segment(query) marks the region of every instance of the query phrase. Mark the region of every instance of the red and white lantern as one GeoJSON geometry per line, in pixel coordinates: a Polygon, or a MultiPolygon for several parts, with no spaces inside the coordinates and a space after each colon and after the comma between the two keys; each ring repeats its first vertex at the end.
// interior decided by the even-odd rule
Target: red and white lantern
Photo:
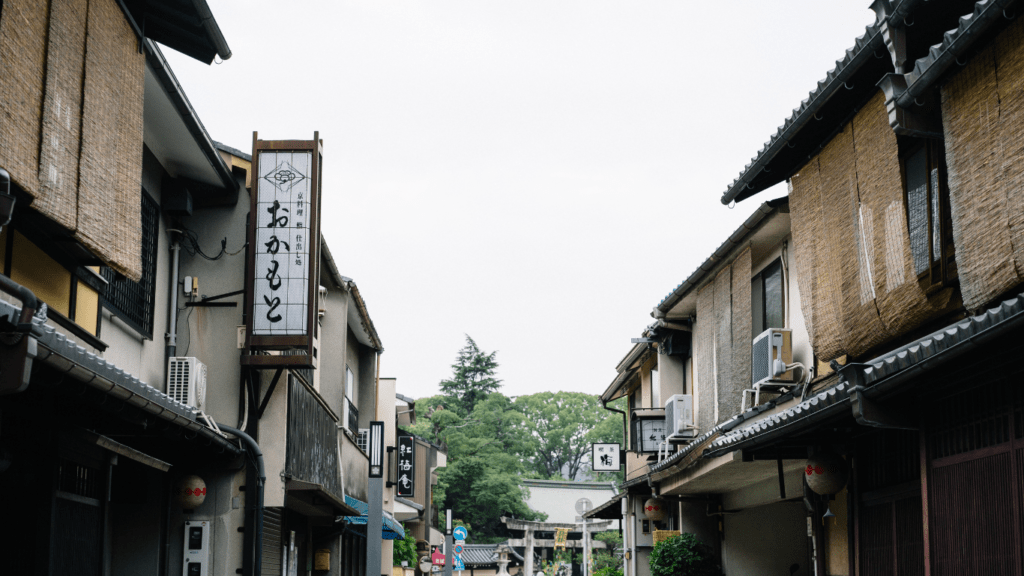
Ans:
{"type": "Polygon", "coordinates": [[[665,501],[658,498],[649,498],[644,504],[643,510],[645,515],[649,520],[657,522],[663,521],[667,514],[667,505],[665,501]]]}
{"type": "Polygon", "coordinates": [[[195,475],[188,475],[180,479],[176,486],[175,493],[176,500],[184,510],[193,510],[197,508],[204,502],[207,492],[207,488],[203,479],[195,475]]]}
{"type": "Polygon", "coordinates": [[[808,459],[804,471],[807,484],[810,489],[819,495],[829,495],[839,493],[847,483],[848,475],[848,468],[845,459],[839,454],[832,452],[823,452],[808,459]]]}

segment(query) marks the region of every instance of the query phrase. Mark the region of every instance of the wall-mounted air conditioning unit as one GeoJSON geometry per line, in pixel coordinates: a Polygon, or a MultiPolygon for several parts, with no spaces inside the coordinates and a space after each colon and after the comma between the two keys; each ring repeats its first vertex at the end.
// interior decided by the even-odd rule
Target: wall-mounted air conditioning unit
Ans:
{"type": "Polygon", "coordinates": [[[751,388],[744,391],[742,410],[746,409],[747,394],[753,394],[753,406],[760,404],[760,395],[762,388],[773,391],[778,391],[782,388],[791,387],[794,383],[794,371],[786,368],[793,363],[792,352],[792,329],[770,328],[754,338],[752,345],[752,360],[751,367],[752,381],[751,388]]]}
{"type": "Polygon", "coordinates": [[[693,408],[692,395],[686,394],[677,394],[670,397],[666,402],[665,409],[666,435],[669,439],[676,438],[692,438],[696,436],[698,430],[694,427],[693,414],[693,408]]]}
{"type": "Polygon", "coordinates": [[[357,438],[357,444],[359,448],[368,454],[368,446],[370,431],[369,429],[360,429],[357,438]]]}
{"type": "Polygon", "coordinates": [[[205,412],[206,388],[206,379],[207,373],[206,366],[195,357],[171,357],[168,361],[168,376],[166,392],[172,399],[205,412]]]}
{"type": "Polygon", "coordinates": [[[752,348],[752,386],[757,386],[765,383],[774,382],[792,383],[794,378],[792,370],[787,371],[786,366],[792,363],[792,333],[791,329],[770,328],[756,337],[753,341],[752,348]]]}

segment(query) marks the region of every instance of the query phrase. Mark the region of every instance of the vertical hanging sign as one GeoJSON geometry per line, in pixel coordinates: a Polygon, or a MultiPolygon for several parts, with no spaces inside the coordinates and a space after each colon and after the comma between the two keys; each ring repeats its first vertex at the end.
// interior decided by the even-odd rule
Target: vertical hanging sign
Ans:
{"type": "Polygon", "coordinates": [[[414,439],[410,436],[400,436],[398,439],[398,449],[396,479],[397,488],[396,495],[400,497],[413,497],[415,489],[415,464],[414,439]]]}
{"type": "Polygon", "coordinates": [[[312,141],[259,141],[254,132],[249,240],[249,274],[247,279],[248,345],[251,350],[304,350],[306,354],[273,356],[251,355],[249,363],[271,365],[284,364],[314,366],[313,342],[316,328],[320,225],[320,182],[322,149],[316,132],[312,141]]]}

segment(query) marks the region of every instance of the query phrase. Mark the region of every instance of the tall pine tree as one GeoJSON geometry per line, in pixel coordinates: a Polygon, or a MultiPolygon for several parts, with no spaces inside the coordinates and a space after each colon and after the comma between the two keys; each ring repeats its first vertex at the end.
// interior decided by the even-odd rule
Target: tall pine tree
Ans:
{"type": "Polygon", "coordinates": [[[473,339],[466,334],[466,344],[459,352],[456,363],[452,365],[453,373],[452,378],[440,382],[440,388],[443,394],[452,399],[456,404],[461,414],[465,416],[472,413],[477,403],[486,398],[489,394],[498,390],[502,382],[494,377],[498,365],[495,359],[496,351],[488,353],[482,352],[473,339]]]}

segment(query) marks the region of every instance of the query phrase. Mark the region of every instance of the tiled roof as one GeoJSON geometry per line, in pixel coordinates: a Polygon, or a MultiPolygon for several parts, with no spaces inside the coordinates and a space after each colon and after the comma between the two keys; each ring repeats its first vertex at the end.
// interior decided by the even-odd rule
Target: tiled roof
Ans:
{"type": "Polygon", "coordinates": [[[742,196],[749,183],[794,136],[817,114],[820,109],[834,94],[843,89],[851,74],[868,59],[873,59],[876,50],[885,50],[884,42],[877,25],[866,26],[864,34],[856,38],[854,44],[826,75],[784,122],[777,131],[744,169],[723,194],[722,201],[727,204],[738,196],[742,196]]]}
{"type": "Polygon", "coordinates": [[[860,374],[847,374],[844,369],[841,379],[833,386],[782,412],[756,420],[750,425],[730,431],[714,441],[703,455],[713,456],[734,450],[744,443],[760,443],[807,427],[819,419],[850,410],[850,394],[855,385],[863,387],[866,392],[880,392],[882,387],[900,385],[904,374],[913,375],[910,371],[931,369],[930,360],[947,361],[969,350],[981,340],[998,336],[1013,328],[1024,326],[1024,294],[1007,300],[979,315],[967,318],[860,365],[850,365],[849,370],[859,370],[860,374]]]}
{"type": "Polygon", "coordinates": [[[917,60],[912,71],[906,75],[908,90],[897,102],[900,106],[909,107],[915,98],[929,88],[933,81],[957,61],[957,57],[962,54],[996,22],[1007,15],[1006,9],[1014,0],[983,0],[976,2],[973,12],[960,18],[957,28],[947,31],[943,36],[942,42],[932,46],[926,56],[917,60]]]}
{"type": "MultiPolygon", "coordinates": [[[[482,565],[495,564],[498,558],[498,547],[502,544],[465,544],[462,555],[462,559],[465,565],[469,566],[472,565],[477,566],[482,565]]],[[[510,559],[514,564],[517,560],[521,564],[525,559],[510,546],[510,559]]]]}
{"type": "MultiPolygon", "coordinates": [[[[215,432],[201,422],[197,410],[174,399],[84,348],[46,323],[45,319],[38,315],[32,318],[31,335],[36,339],[38,350],[35,361],[45,363],[64,373],[160,418],[199,434],[237,454],[240,450],[222,435],[215,432]]],[[[0,318],[16,325],[21,312],[21,308],[0,299],[0,318]]]]}
{"type": "Polygon", "coordinates": [[[775,207],[789,202],[787,197],[762,204],[734,233],[720,245],[718,249],[701,264],[688,278],[678,285],[655,306],[655,311],[666,312],[691,290],[697,287],[703,278],[720,264],[724,258],[759,226],[761,222],[773,212],[775,207]]]}

